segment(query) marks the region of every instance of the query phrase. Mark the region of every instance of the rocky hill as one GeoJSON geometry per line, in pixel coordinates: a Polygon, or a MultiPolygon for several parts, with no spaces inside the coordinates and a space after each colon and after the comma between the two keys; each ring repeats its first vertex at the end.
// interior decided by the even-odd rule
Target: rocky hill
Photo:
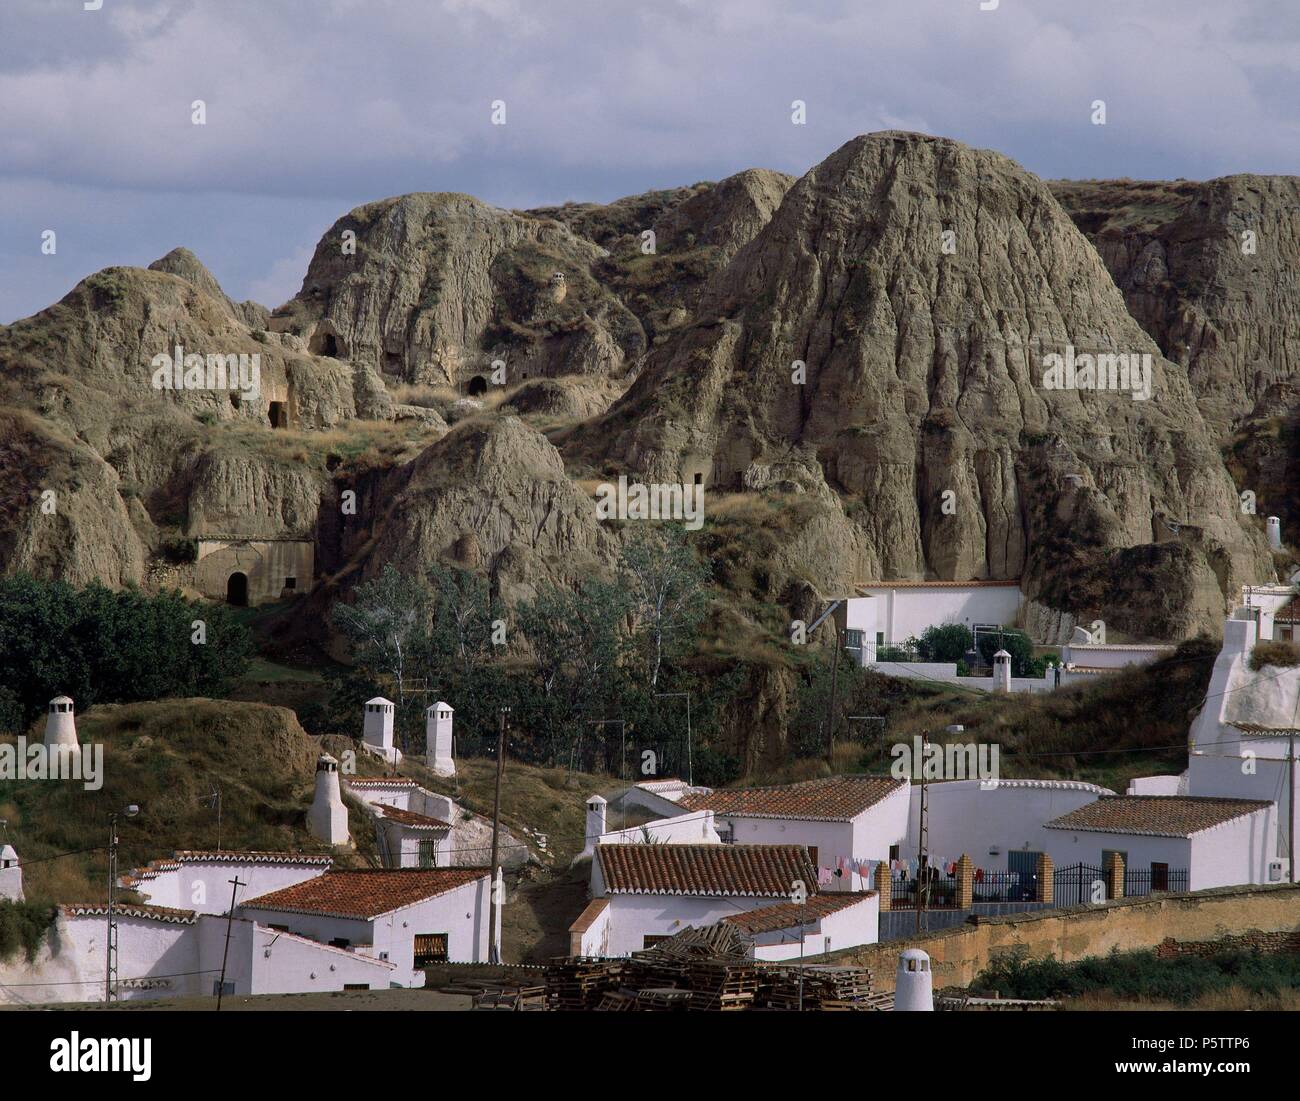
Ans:
{"type": "MultiPolygon", "coordinates": [[[[192,585],[184,544],[219,537],[313,541],[319,587],[298,612],[304,629],[322,634],[330,602],[389,562],[411,569],[439,557],[485,572],[509,600],[527,595],[541,579],[571,582],[611,567],[623,534],[595,520],[591,488],[609,476],[704,484],[709,498],[698,546],[714,565],[718,635],[771,640],[825,597],[877,578],[1022,578],[1033,632],[1049,641],[1096,617],[1127,635],[1174,639],[1217,629],[1238,585],[1275,576],[1262,536],[1264,514],[1290,515],[1272,487],[1295,485],[1297,180],[1243,176],[1203,184],[1045,183],[999,154],[924,135],[891,132],[857,137],[798,179],[763,170],[613,201],[506,212],[461,194],[418,193],[371,202],[346,214],[322,236],[298,296],[275,310],[231,300],[193,254],[178,248],[146,269],[111,268],[82,280],[61,302],[0,332],[0,557],[5,569],[109,584],[192,585]],[[1151,356],[1151,396],[1045,387],[1045,358],[1070,351],[1151,356]],[[259,391],[155,388],[157,355],[259,356],[259,391]],[[1256,491],[1260,515],[1242,514],[1238,492],[1256,491]],[[1238,246],[1246,229],[1257,230],[1255,253],[1238,246]]],[[[753,674],[763,728],[780,725],[790,691],[768,673],[753,674]]],[[[757,711],[728,725],[754,727],[757,711]]]]}

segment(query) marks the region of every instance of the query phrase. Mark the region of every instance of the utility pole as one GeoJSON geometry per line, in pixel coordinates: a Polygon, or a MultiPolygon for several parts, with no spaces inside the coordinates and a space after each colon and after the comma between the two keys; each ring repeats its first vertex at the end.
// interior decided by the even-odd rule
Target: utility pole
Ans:
{"type": "Polygon", "coordinates": [[[834,773],[834,747],[835,709],[837,690],[837,676],[841,637],[840,631],[837,624],[832,622],[834,637],[834,651],[832,667],[832,677],[829,701],[828,718],[827,764],[832,776],[834,773]]]}
{"type": "Polygon", "coordinates": [[[240,886],[247,886],[237,876],[229,882],[232,884],[232,895],[229,909],[222,967],[218,987],[218,994],[217,1011],[220,1011],[223,997],[229,946],[231,935],[231,928],[233,920],[233,911],[235,906],[237,891],[240,886]]]}
{"type": "Polygon", "coordinates": [[[499,712],[499,724],[497,750],[497,765],[495,783],[490,875],[491,879],[489,918],[489,963],[500,964],[499,951],[496,935],[499,905],[498,866],[501,792],[504,764],[506,717],[511,708],[503,706],[499,712]]]}
{"type": "MultiPolygon", "coordinates": [[[[118,844],[117,823],[120,812],[114,811],[109,816],[108,875],[108,896],[106,930],[106,956],[105,1003],[117,1001],[118,933],[115,906],[115,897],[118,874],[118,844]]],[[[120,813],[126,817],[134,817],[139,811],[139,807],[131,803],[120,813]]]]}
{"type": "Polygon", "coordinates": [[[109,819],[108,874],[108,900],[106,930],[107,943],[106,950],[105,1003],[117,1000],[116,982],[117,962],[117,925],[115,911],[115,892],[118,875],[117,870],[117,815],[115,811],[109,819]]]}
{"type": "Polygon", "coordinates": [[[920,764],[919,837],[918,851],[916,921],[916,933],[921,933],[923,924],[923,914],[928,898],[929,887],[927,871],[928,853],[928,789],[925,773],[925,750],[928,745],[928,730],[922,732],[922,759],[920,764]]]}

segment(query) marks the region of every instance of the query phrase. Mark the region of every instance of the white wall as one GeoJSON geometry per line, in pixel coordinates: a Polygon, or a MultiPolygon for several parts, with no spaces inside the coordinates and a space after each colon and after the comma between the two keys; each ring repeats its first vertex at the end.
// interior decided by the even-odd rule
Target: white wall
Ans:
{"type": "Polygon", "coordinates": [[[1079,863],[1102,867],[1102,852],[1107,851],[1127,852],[1126,867],[1147,872],[1153,862],[1167,864],[1171,870],[1189,869],[1189,889],[1197,889],[1192,881],[1194,874],[1191,863],[1191,841],[1186,838],[1177,838],[1080,831],[1048,830],[1049,839],[1046,851],[1058,869],[1079,863]]]}
{"type": "Polygon", "coordinates": [[[297,936],[256,925],[252,949],[252,992],[256,994],[269,993],[299,993],[342,990],[345,985],[365,985],[372,989],[388,989],[396,969],[384,962],[297,936]]]}
{"type": "MultiPolygon", "coordinates": [[[[185,924],[135,917],[119,912],[117,916],[119,1000],[203,993],[203,976],[193,974],[200,970],[196,923],[185,924]]],[[[105,914],[79,916],[61,916],[58,924],[59,953],[70,963],[77,974],[89,981],[85,984],[52,989],[46,1001],[102,1001],[105,972],[107,919],[105,914]]]]}
{"type": "MultiPolygon", "coordinates": [[[[1102,794],[1112,794],[1107,790],[1083,783],[1040,781],[999,781],[994,787],[983,789],[978,779],[929,784],[929,852],[952,862],[968,854],[975,866],[991,870],[1006,870],[1009,850],[1048,852],[1056,831],[1043,830],[1044,823],[1096,800],[1102,794]],[[993,846],[1001,850],[995,857],[988,852],[993,846]]],[[[905,860],[918,857],[920,786],[911,786],[906,838],[900,854],[905,860]]]]}
{"type": "Polygon", "coordinates": [[[1191,794],[1187,789],[1187,774],[1178,775],[1161,775],[1135,778],[1129,781],[1125,794],[1132,795],[1145,795],[1168,796],[1191,794]]]}
{"type": "Polygon", "coordinates": [[[1192,838],[1189,890],[1195,890],[1246,883],[1265,883],[1269,881],[1268,864],[1277,857],[1277,815],[1274,807],[1264,810],[1197,834],[1192,838]]]}
{"type": "Polygon", "coordinates": [[[607,955],[618,957],[642,950],[645,935],[674,935],[688,926],[698,927],[713,924],[725,917],[757,908],[789,901],[788,897],[739,897],[717,898],[661,894],[617,894],[609,896],[607,955]]]}
{"type": "Polygon", "coordinates": [[[910,637],[919,637],[927,627],[959,622],[971,629],[978,624],[1015,625],[1022,602],[1022,595],[1017,585],[956,587],[943,586],[897,587],[882,585],[861,587],[862,597],[849,598],[850,618],[860,616],[863,621],[872,613],[851,608],[856,602],[874,599],[875,632],[883,632],[885,645],[900,645],[910,637]]]}
{"type": "Polygon", "coordinates": [[[1062,661],[1064,665],[1074,664],[1090,668],[1109,669],[1119,669],[1134,665],[1145,665],[1173,653],[1176,647],[1170,645],[1110,644],[1090,644],[1068,643],[1062,649],[1062,661]]]}
{"type": "Polygon", "coordinates": [[[599,844],[649,843],[666,844],[716,844],[721,842],[715,827],[713,811],[683,812],[675,817],[659,819],[641,826],[607,832],[600,835],[599,844]]]}
{"type": "Polygon", "coordinates": [[[422,985],[422,974],[413,970],[415,934],[448,933],[448,957],[450,962],[486,962],[488,955],[490,877],[486,875],[445,893],[371,920],[348,919],[318,914],[304,914],[261,908],[246,907],[244,913],[262,923],[286,925],[290,931],[326,944],[336,938],[347,939],[353,945],[371,945],[365,952],[377,959],[387,958],[396,968],[393,981],[402,985],[422,985]]]}
{"type": "Polygon", "coordinates": [[[188,910],[209,914],[223,914],[228,911],[233,888],[229,881],[237,878],[247,885],[239,888],[236,903],[317,877],[330,869],[327,863],[310,865],[245,861],[219,861],[197,860],[182,862],[178,869],[168,870],[131,888],[150,904],[188,910]]]}
{"type": "MultiPolygon", "coordinates": [[[[815,925],[803,927],[802,950],[806,957],[856,946],[877,943],[879,931],[879,898],[873,894],[858,904],[821,918],[815,925]]],[[[798,959],[801,953],[800,929],[793,929],[755,935],[754,957],[759,960],[774,961],[798,959]]]]}

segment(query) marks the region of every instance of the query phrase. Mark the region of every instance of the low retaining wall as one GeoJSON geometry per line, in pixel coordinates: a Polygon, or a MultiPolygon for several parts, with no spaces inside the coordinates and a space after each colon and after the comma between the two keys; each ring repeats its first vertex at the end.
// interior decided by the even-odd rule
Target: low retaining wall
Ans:
{"type": "Polygon", "coordinates": [[[1155,949],[1165,941],[1210,943],[1230,938],[1300,932],[1300,884],[1216,888],[1184,894],[1123,898],[1088,906],[1040,910],[1036,912],[978,919],[978,923],[835,953],[822,959],[871,968],[881,989],[892,989],[899,952],[905,947],[918,947],[930,954],[936,988],[947,986],[966,987],[993,959],[1020,948],[1031,958],[1053,957],[1064,963],[1107,954],[1113,948],[1121,951],[1155,949]]]}

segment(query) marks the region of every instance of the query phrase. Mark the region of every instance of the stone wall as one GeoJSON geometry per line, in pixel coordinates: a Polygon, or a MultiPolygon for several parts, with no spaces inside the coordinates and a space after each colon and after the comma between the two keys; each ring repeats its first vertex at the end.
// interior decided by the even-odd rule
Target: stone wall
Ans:
{"type": "Polygon", "coordinates": [[[246,577],[246,604],[251,605],[278,600],[285,591],[286,579],[293,579],[292,593],[305,593],[311,590],[314,576],[314,544],[307,540],[248,541],[200,539],[198,543],[198,558],[194,566],[194,585],[202,594],[213,601],[227,601],[231,575],[239,573],[246,577]]]}
{"type": "Polygon", "coordinates": [[[892,988],[899,953],[903,947],[919,947],[931,956],[935,987],[967,987],[990,960],[1020,948],[1031,958],[1053,957],[1065,963],[1106,954],[1113,950],[1156,949],[1170,939],[1176,944],[1210,944],[1238,938],[1243,946],[1257,943],[1268,950],[1281,951],[1300,938],[1300,885],[1283,884],[1217,888],[1188,894],[1123,898],[1092,906],[1051,909],[1030,913],[978,919],[978,923],[832,954],[833,962],[871,967],[882,989],[892,988]]]}

